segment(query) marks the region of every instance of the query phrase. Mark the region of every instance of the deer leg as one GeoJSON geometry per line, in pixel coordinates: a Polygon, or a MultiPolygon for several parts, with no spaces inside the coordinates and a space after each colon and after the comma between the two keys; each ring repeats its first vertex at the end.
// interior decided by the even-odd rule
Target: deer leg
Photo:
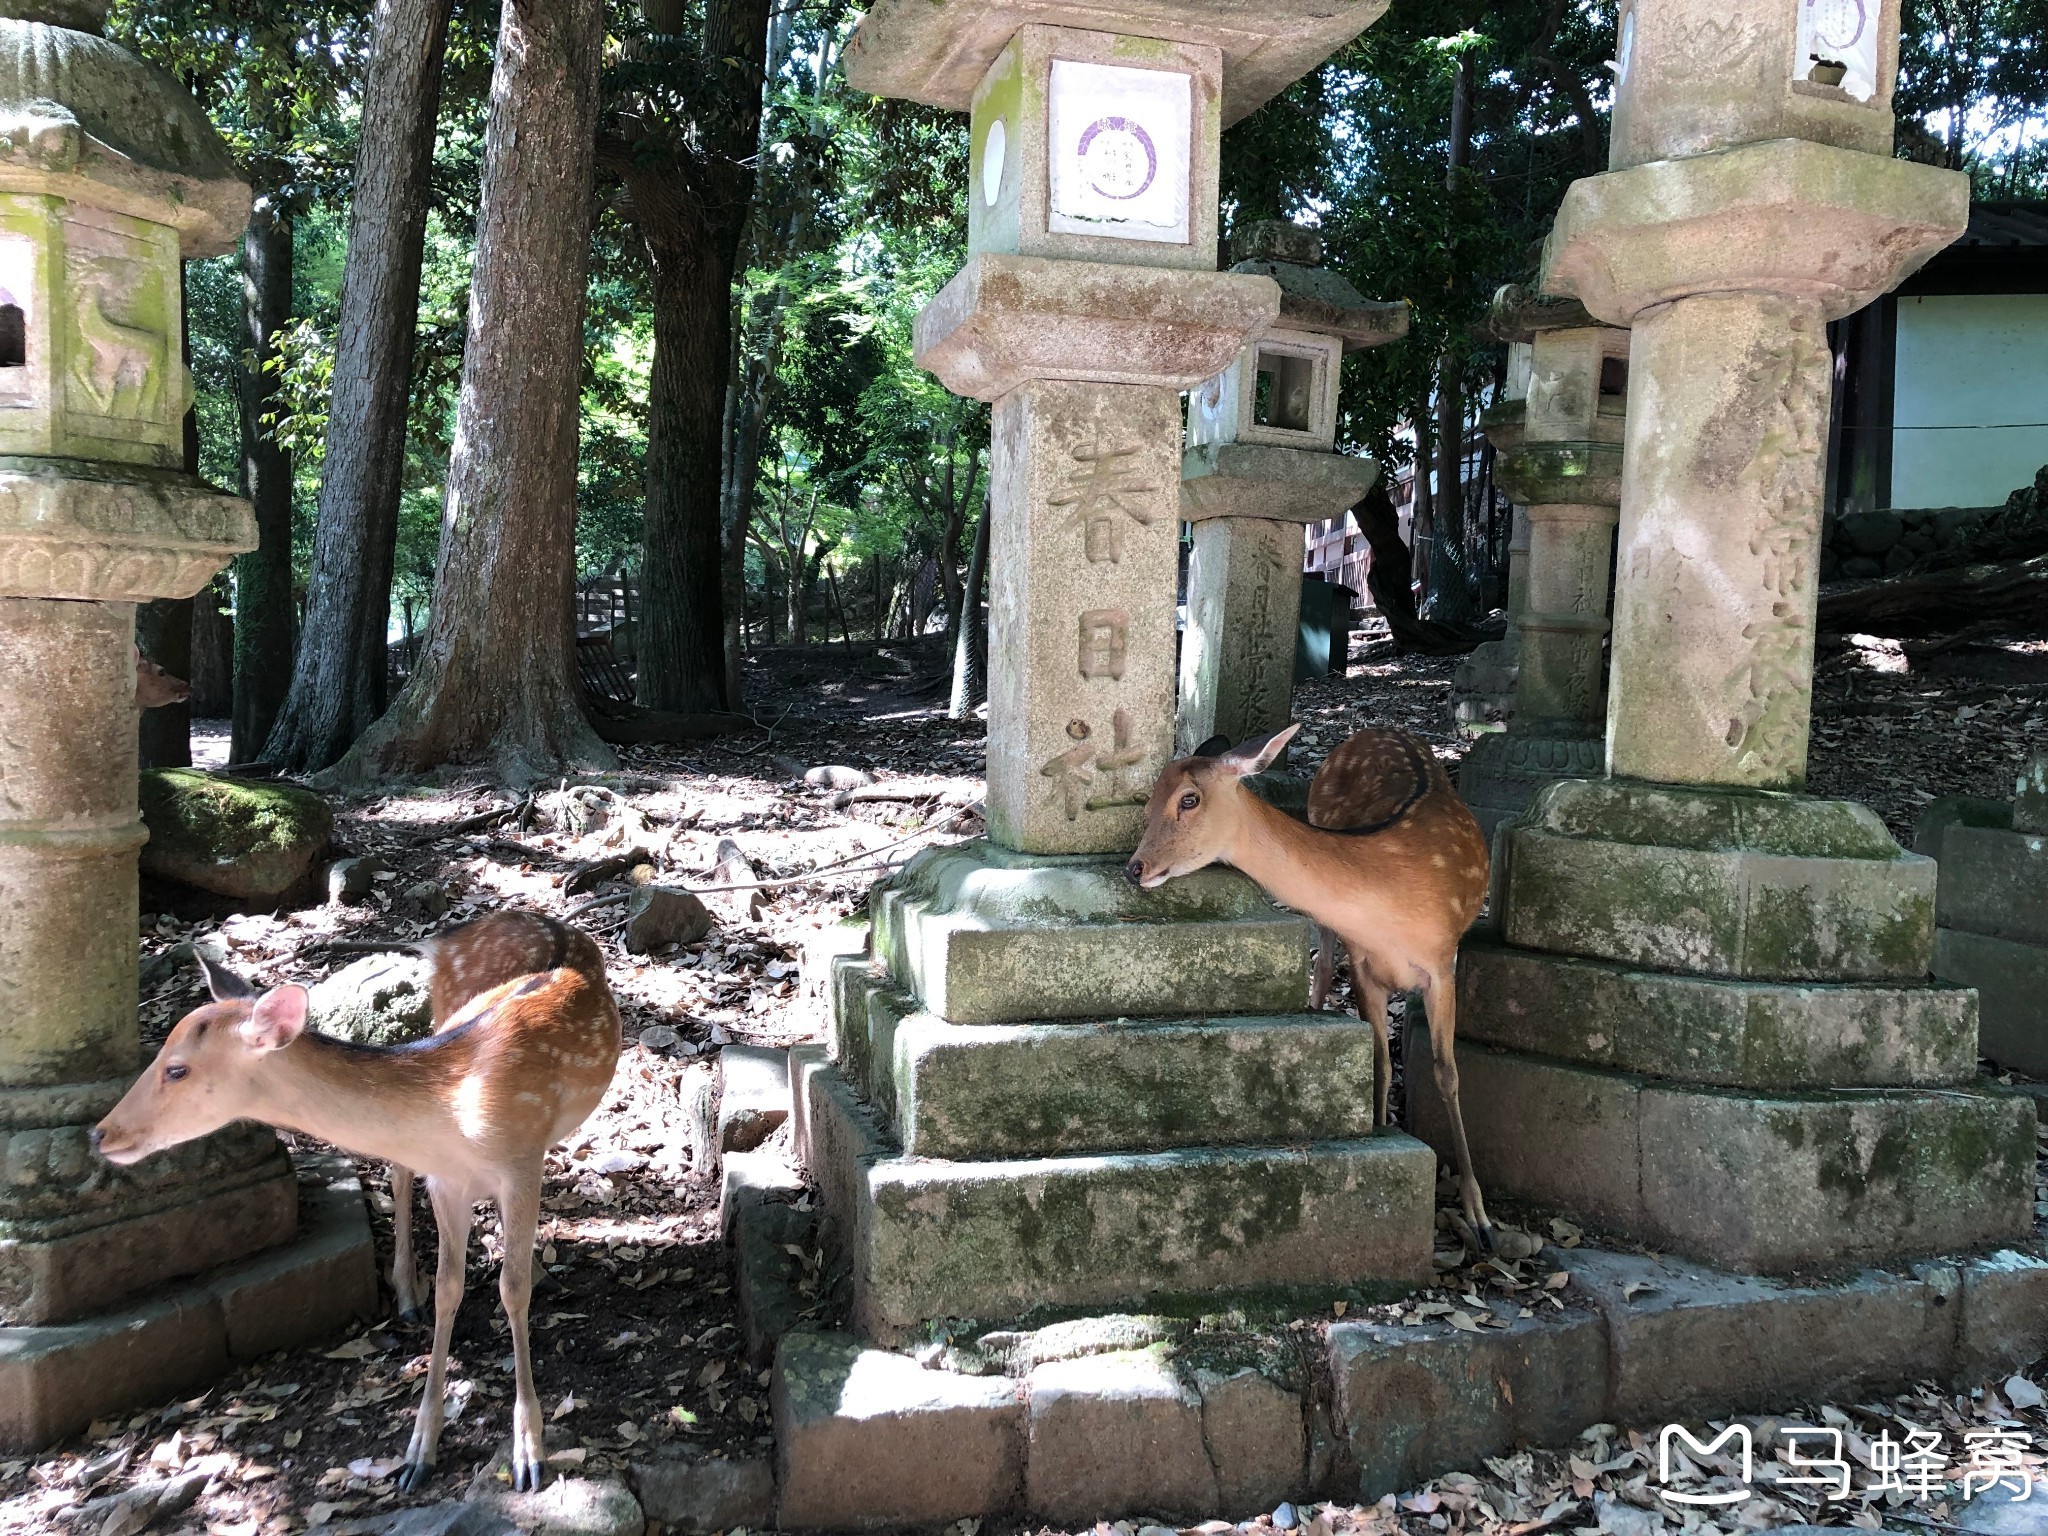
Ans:
{"type": "Polygon", "coordinates": [[[1312,976],[1310,1007],[1314,1011],[1321,1011],[1325,1007],[1334,982],[1337,936],[1332,929],[1322,925],[1317,926],[1317,944],[1312,976]]]}
{"type": "Polygon", "coordinates": [[[501,1303],[509,1325],[515,1360],[515,1400],[512,1433],[511,1474],[513,1491],[532,1491],[541,1488],[545,1461],[542,1408],[533,1382],[528,1324],[542,1169],[539,1161],[518,1170],[499,1194],[503,1242],[500,1288],[501,1303]]]}
{"type": "Polygon", "coordinates": [[[1481,1191],[1473,1171],[1460,1105],[1458,1071],[1455,1056],[1455,957],[1427,976],[1423,989],[1434,1068],[1434,1078],[1450,1128],[1458,1174],[1462,1209],[1484,1252],[1494,1252],[1496,1245],[1492,1226],[1486,1215],[1481,1191]]]}
{"type": "Polygon", "coordinates": [[[456,1188],[439,1179],[429,1178],[428,1186],[440,1239],[435,1280],[435,1325],[429,1372],[405,1461],[395,1481],[402,1492],[413,1492],[423,1485],[433,1468],[445,1413],[444,1396],[449,1345],[464,1286],[467,1239],[473,1219],[473,1202],[467,1188],[456,1188]]]}
{"type": "Polygon", "coordinates": [[[399,1316],[409,1322],[418,1320],[420,1287],[412,1240],[414,1175],[410,1169],[393,1163],[389,1169],[393,1208],[393,1229],[394,1251],[391,1280],[399,1316]]]}
{"type": "Polygon", "coordinates": [[[1351,966],[1359,1016],[1371,1026],[1374,1052],[1374,1127],[1388,1124],[1388,1105],[1391,1083],[1391,1056],[1389,1043],[1387,1007],[1390,993],[1369,975],[1362,960],[1353,957],[1351,966]]]}

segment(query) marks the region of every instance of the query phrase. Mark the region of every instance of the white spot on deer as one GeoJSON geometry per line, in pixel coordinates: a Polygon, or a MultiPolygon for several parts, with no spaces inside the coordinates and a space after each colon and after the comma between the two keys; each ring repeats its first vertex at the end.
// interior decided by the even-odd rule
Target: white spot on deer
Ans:
{"type": "Polygon", "coordinates": [[[459,1082],[454,1097],[455,1118],[458,1128],[465,1137],[473,1140],[482,1137],[486,1128],[484,1105],[485,1084],[482,1076],[473,1074],[459,1082]]]}

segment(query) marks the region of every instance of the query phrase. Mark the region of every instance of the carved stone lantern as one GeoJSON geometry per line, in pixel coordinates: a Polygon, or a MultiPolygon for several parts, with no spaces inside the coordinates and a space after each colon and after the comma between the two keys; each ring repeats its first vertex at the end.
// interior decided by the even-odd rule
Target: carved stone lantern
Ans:
{"type": "Polygon", "coordinates": [[[1182,645],[1176,747],[1184,753],[1219,732],[1235,741],[1280,728],[1290,717],[1305,525],[1343,516],[1371,487],[1380,473],[1373,460],[1335,452],[1337,406],[1344,355],[1403,337],[1410,321],[1407,304],[1367,302],[1341,274],[1322,268],[1323,240],[1312,230],[1270,222],[1251,225],[1233,238],[1234,272],[1271,276],[1283,291],[1279,318],[1247,343],[1228,367],[1190,395],[1188,443],[1182,462],[1181,517],[1194,526],[1188,580],[1188,622],[1182,645]]]}
{"type": "Polygon", "coordinates": [[[89,1127],[119,1099],[145,1059],[137,1021],[138,818],[133,605],[192,595],[257,536],[250,507],[181,472],[182,424],[192,389],[182,358],[180,259],[229,251],[246,221],[250,197],[224,144],[174,78],[100,35],[102,0],[16,0],[0,6],[0,997],[0,1447],[33,1447],[82,1427],[95,1416],[180,1389],[242,1357],[317,1335],[375,1297],[358,1195],[354,1237],[306,1236],[297,1177],[273,1132],[244,1124],[119,1171],[91,1151],[89,1127]],[[211,1278],[142,1303],[135,1293],[203,1271],[211,1278]]]}

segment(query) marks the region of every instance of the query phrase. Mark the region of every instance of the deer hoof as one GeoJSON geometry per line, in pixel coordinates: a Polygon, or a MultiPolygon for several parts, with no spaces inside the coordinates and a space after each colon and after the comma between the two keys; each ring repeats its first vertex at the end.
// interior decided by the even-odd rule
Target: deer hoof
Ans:
{"type": "Polygon", "coordinates": [[[411,1493],[419,1490],[425,1483],[431,1474],[432,1468],[430,1464],[415,1461],[405,1464],[398,1472],[394,1481],[398,1490],[403,1493],[411,1493]]]}

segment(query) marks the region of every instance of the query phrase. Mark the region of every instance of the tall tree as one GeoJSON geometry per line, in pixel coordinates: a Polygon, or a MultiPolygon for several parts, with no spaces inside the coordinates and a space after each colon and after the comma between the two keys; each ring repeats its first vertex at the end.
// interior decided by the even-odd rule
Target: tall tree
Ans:
{"type": "Polygon", "coordinates": [[[582,712],[574,665],[575,495],[592,175],[604,16],[603,0],[504,0],[491,91],[475,266],[433,608],[416,671],[395,703],[329,773],[337,779],[422,771],[450,761],[486,762],[508,781],[525,782],[572,766],[614,763],[582,712]]]}
{"type": "Polygon", "coordinates": [[[332,401],[305,617],[291,687],[266,748],[265,758],[289,773],[330,767],[385,710],[390,604],[437,112],[452,0],[378,0],[366,77],[334,361],[332,401]]]}
{"type": "Polygon", "coordinates": [[[282,190],[283,168],[267,165],[258,173],[270,188],[258,196],[242,245],[243,344],[237,370],[241,425],[241,490],[255,511],[259,548],[236,559],[235,680],[230,761],[249,762],[260,756],[290,683],[294,620],[292,548],[293,481],[289,453],[275,438],[270,419],[276,412],[278,339],[290,324],[292,305],[293,219],[282,190]]]}
{"type": "Polygon", "coordinates": [[[649,386],[642,606],[637,633],[639,702],[669,711],[701,711],[728,708],[721,552],[726,406],[732,371],[732,288],[736,264],[755,189],[770,0],[705,0],[699,17],[680,0],[644,0],[648,34],[617,72],[621,103],[601,150],[604,166],[623,181],[627,206],[644,242],[650,280],[655,349],[649,386]]]}

